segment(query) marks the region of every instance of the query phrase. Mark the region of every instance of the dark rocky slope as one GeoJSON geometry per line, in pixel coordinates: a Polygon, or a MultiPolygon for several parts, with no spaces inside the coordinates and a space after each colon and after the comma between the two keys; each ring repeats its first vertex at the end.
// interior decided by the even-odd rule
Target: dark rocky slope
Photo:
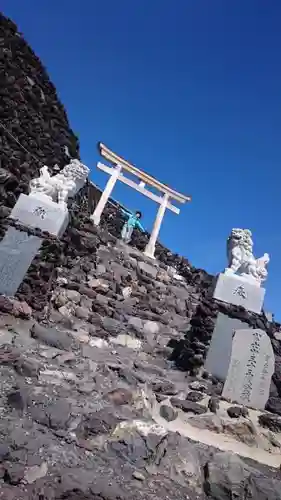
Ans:
{"type": "Polygon", "coordinates": [[[20,34],[15,24],[0,13],[0,139],[1,153],[0,176],[0,206],[13,207],[20,193],[27,193],[30,179],[38,174],[39,168],[45,164],[52,168],[57,163],[61,169],[68,161],[70,156],[74,158],[79,157],[79,147],[77,138],[70,128],[64,107],[59,100],[56,91],[39,59],[20,34]]]}
{"type": "MultiPolygon", "coordinates": [[[[157,266],[153,265],[136,249],[143,250],[149,236],[136,233],[130,250],[117,242],[122,222],[117,208],[109,205],[104,215],[101,229],[94,228],[89,219],[93,192],[96,201],[99,193],[89,183],[71,205],[71,224],[61,240],[45,235],[42,248],[29,270],[18,293],[20,304],[0,296],[1,321],[0,335],[0,499],[72,500],[179,499],[202,499],[281,500],[279,471],[233,454],[220,451],[213,446],[200,443],[200,428],[236,437],[242,449],[245,444],[254,450],[261,450],[278,462],[280,443],[274,433],[281,430],[280,417],[265,412],[258,428],[241,410],[228,408],[228,418],[219,398],[223,386],[211,377],[198,375],[202,366],[218,310],[263,328],[271,337],[277,360],[271,404],[278,414],[280,406],[280,342],[273,337],[278,326],[238,308],[232,308],[214,302],[210,297],[214,278],[204,271],[193,268],[187,260],[171,253],[161,245],[156,246],[157,266]],[[164,424],[183,419],[184,414],[198,431],[198,439],[191,440],[179,431],[173,432],[164,424]],[[168,266],[173,266],[186,280],[181,284],[168,274],[168,266]]],[[[79,157],[77,140],[69,128],[64,109],[57,99],[56,92],[40,62],[21,36],[12,22],[0,16],[1,100],[2,121],[8,131],[1,133],[1,206],[11,208],[21,192],[27,192],[29,179],[39,173],[39,160],[51,167],[58,163],[61,169],[68,161],[67,151],[72,157],[79,157]],[[8,133],[20,141],[21,147],[8,133]]],[[[0,223],[1,237],[9,222],[4,209],[0,223]]]]}
{"type": "MultiPolygon", "coordinates": [[[[188,332],[193,311],[199,299],[185,283],[180,284],[162,268],[149,262],[134,248],[126,248],[105,231],[94,231],[84,236],[80,229],[78,243],[64,251],[64,259],[57,268],[50,302],[40,324],[33,319],[23,320],[3,313],[0,323],[1,340],[0,353],[0,488],[0,498],[34,499],[39,500],[55,499],[120,500],[138,499],[225,500],[236,498],[247,500],[281,500],[279,463],[281,444],[276,433],[281,430],[281,418],[264,413],[260,427],[250,419],[246,411],[238,407],[224,409],[220,396],[222,385],[211,377],[189,376],[178,370],[169,360],[172,350],[168,346],[171,338],[177,339],[188,332]],[[233,453],[219,450],[221,435],[235,440],[242,456],[247,446],[247,458],[242,459],[233,453]],[[248,459],[252,454],[262,453],[274,469],[248,459]],[[201,436],[202,429],[210,430],[214,444],[206,443],[201,436]],[[186,419],[194,430],[192,440],[184,432],[186,419]]],[[[11,301],[2,298],[0,306],[8,311],[11,301]]],[[[18,310],[16,316],[28,316],[28,310],[18,310]]]]}
{"type": "MultiPolygon", "coordinates": [[[[184,304],[170,306],[164,291],[155,289],[153,283],[149,294],[142,300],[146,303],[145,308],[159,315],[165,315],[173,307],[175,312],[188,319],[185,330],[179,338],[175,338],[170,341],[170,345],[173,349],[172,357],[179,369],[188,371],[196,375],[204,363],[218,312],[240,319],[255,328],[261,328],[270,336],[276,357],[276,371],[272,388],[270,408],[280,413],[280,403],[275,398],[281,397],[281,384],[280,380],[281,354],[280,341],[275,338],[275,334],[280,328],[279,324],[269,322],[265,316],[247,312],[243,308],[232,306],[217,302],[212,299],[212,292],[214,284],[214,277],[202,270],[194,268],[186,259],[172,253],[162,245],[157,244],[156,255],[160,267],[165,270],[171,265],[182,275],[185,281],[186,291],[184,295],[184,304]]],[[[76,203],[72,209],[72,221],[64,237],[60,240],[52,238],[46,239],[41,251],[31,266],[17,296],[22,300],[26,300],[37,313],[37,318],[42,319],[57,278],[57,270],[62,266],[66,268],[68,274],[73,268],[77,269],[76,263],[82,259],[84,268],[80,270],[72,282],[79,281],[82,272],[84,279],[92,268],[97,266],[97,250],[101,244],[115,245],[122,226],[122,219],[117,207],[109,206],[105,211],[102,221],[102,231],[97,231],[90,221],[87,209],[83,210],[82,206],[87,207],[84,195],[84,204],[76,203]]],[[[143,251],[149,235],[140,233],[136,231],[131,246],[143,251]]],[[[179,300],[182,294],[176,290],[175,294],[179,293],[179,300]]]]}

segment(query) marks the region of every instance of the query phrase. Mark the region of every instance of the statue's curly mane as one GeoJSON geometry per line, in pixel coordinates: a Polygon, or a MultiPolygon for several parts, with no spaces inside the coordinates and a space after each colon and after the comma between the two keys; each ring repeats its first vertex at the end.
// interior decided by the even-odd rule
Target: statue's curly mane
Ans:
{"type": "Polygon", "coordinates": [[[235,228],[236,229],[232,229],[231,233],[227,240],[227,253],[232,252],[233,248],[238,247],[242,250],[248,251],[246,252],[252,251],[253,244],[251,234],[252,233],[248,230],[241,229],[235,228]]]}
{"type": "Polygon", "coordinates": [[[88,168],[81,163],[74,160],[70,160],[72,161],[62,169],[59,173],[52,177],[55,178],[63,178],[65,173],[71,173],[74,179],[79,179],[83,178],[88,175],[89,170],[88,169],[88,168]]]}

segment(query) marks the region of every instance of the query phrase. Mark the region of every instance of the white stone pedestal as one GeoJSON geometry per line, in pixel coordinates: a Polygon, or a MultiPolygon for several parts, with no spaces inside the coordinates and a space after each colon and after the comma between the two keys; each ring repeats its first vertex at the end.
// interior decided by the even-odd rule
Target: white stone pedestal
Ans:
{"type": "Polygon", "coordinates": [[[69,221],[69,215],[68,210],[65,210],[56,203],[43,197],[29,196],[21,194],[16,204],[11,213],[10,217],[17,220],[23,224],[35,228],[39,228],[43,231],[46,231],[53,235],[60,237],[64,233],[69,221]]]}
{"type": "Polygon", "coordinates": [[[218,312],[218,314],[209,349],[207,355],[204,367],[206,371],[222,381],[225,381],[228,372],[231,356],[233,335],[236,330],[250,330],[250,326],[246,323],[236,318],[231,318],[224,314],[218,312]]]}
{"type": "Polygon", "coordinates": [[[220,273],[218,277],[213,297],[224,302],[235,305],[242,306],[249,311],[260,314],[262,309],[265,293],[265,289],[253,284],[241,277],[233,274],[233,275],[220,273]]]}
{"type": "Polygon", "coordinates": [[[0,295],[14,296],[18,289],[28,269],[39,250],[42,242],[42,239],[36,236],[27,234],[25,231],[18,230],[13,227],[9,227],[3,239],[0,243],[0,295]]]}

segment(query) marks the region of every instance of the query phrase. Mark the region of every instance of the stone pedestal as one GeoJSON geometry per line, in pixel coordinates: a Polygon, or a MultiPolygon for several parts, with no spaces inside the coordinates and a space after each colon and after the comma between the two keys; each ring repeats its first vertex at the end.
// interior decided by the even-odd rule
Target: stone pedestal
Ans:
{"type": "MultiPolygon", "coordinates": [[[[25,231],[9,227],[3,239],[0,243],[0,294],[10,296],[14,296],[23,280],[26,273],[38,251],[40,250],[42,239],[36,236],[30,235],[25,231]]],[[[57,204],[46,198],[38,196],[29,196],[21,194],[12,212],[10,217],[16,220],[26,227],[37,228],[58,237],[62,235],[68,225],[69,217],[68,211],[57,204]]]]}
{"type": "Polygon", "coordinates": [[[36,236],[29,235],[24,231],[19,231],[13,227],[9,227],[3,239],[0,243],[0,295],[14,296],[18,289],[29,267],[40,248],[42,240],[36,236]]]}
{"type": "Polygon", "coordinates": [[[262,309],[265,293],[265,289],[251,283],[240,276],[221,273],[218,277],[214,293],[213,298],[234,305],[242,306],[249,311],[260,314],[262,309]]]}
{"type": "Polygon", "coordinates": [[[219,312],[216,322],[204,367],[206,371],[212,374],[220,380],[225,381],[228,371],[231,357],[233,336],[236,330],[243,329],[246,333],[246,330],[250,330],[250,326],[246,323],[238,319],[229,317],[219,312]]]}
{"type": "Polygon", "coordinates": [[[68,210],[64,210],[56,203],[43,197],[37,196],[29,196],[21,194],[16,204],[11,213],[10,217],[17,220],[24,225],[36,228],[40,228],[42,231],[46,231],[55,236],[59,237],[64,233],[69,221],[69,215],[68,210]]]}

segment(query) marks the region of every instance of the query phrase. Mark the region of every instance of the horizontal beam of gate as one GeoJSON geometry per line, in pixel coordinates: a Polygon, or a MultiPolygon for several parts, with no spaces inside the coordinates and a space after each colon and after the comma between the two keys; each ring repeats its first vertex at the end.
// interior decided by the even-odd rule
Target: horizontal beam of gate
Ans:
{"type": "MultiPolygon", "coordinates": [[[[123,183],[134,189],[147,197],[160,204],[162,203],[163,199],[163,198],[153,193],[141,185],[138,184],[132,180],[128,178],[121,173],[118,176],[118,180],[123,183]]],[[[113,171],[116,170],[112,167],[109,167],[100,162],[98,162],[97,167],[101,170],[110,175],[112,175],[113,171]]],[[[167,208],[169,209],[173,212],[178,215],[180,212],[180,210],[169,202],[167,204],[167,208]]]]}

